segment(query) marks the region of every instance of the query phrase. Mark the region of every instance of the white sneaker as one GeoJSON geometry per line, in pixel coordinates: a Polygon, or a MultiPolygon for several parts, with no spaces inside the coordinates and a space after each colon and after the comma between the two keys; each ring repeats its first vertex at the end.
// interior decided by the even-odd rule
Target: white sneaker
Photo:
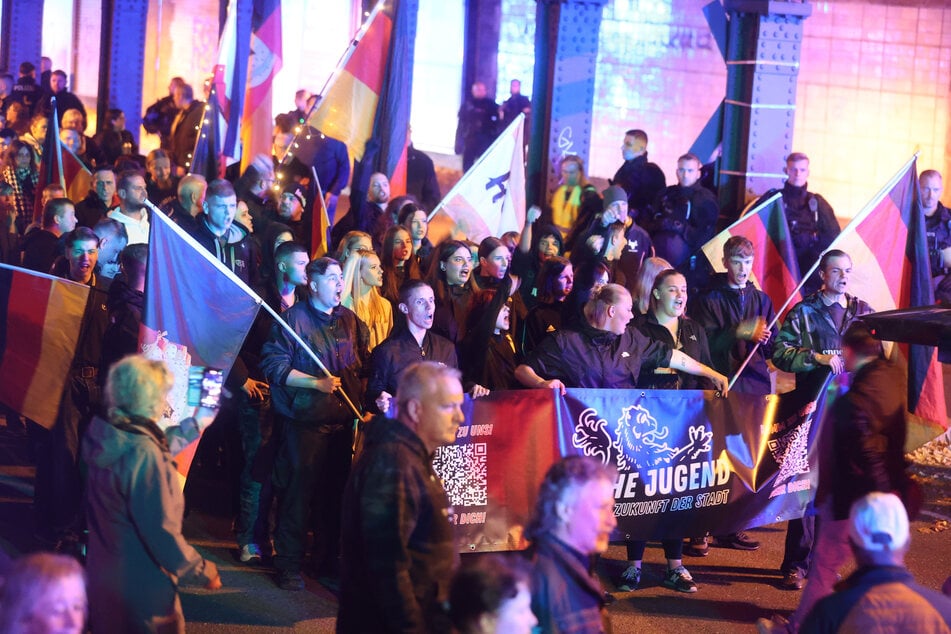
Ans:
{"type": "Polygon", "coordinates": [[[260,549],[258,545],[253,543],[242,546],[241,549],[239,558],[242,563],[253,565],[261,564],[262,558],[260,549]]]}

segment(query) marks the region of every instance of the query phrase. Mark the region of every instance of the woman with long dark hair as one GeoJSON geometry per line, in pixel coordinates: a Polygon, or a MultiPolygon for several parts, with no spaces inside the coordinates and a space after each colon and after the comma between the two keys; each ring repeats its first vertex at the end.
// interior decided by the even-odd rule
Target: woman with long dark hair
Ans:
{"type": "Polygon", "coordinates": [[[406,228],[399,225],[394,225],[385,232],[382,241],[381,261],[384,279],[381,294],[396,308],[399,303],[399,289],[405,281],[422,279],[417,260],[413,257],[412,238],[410,233],[406,228]]]}
{"type": "Polygon", "coordinates": [[[476,293],[472,280],[473,269],[469,247],[464,241],[450,240],[441,243],[436,249],[426,279],[434,291],[436,305],[433,322],[432,331],[452,341],[458,349],[466,334],[468,313],[476,293]]]}
{"type": "MultiPolygon", "coordinates": [[[[476,289],[497,289],[506,277],[510,276],[511,254],[506,246],[496,237],[486,237],[479,245],[478,252],[479,264],[474,272],[475,278],[476,289]]],[[[513,300],[511,307],[511,332],[519,332],[527,315],[527,308],[518,291],[521,281],[516,275],[512,282],[510,294],[513,300]]]]}
{"type": "Polygon", "coordinates": [[[34,214],[35,190],[38,180],[38,168],[35,161],[34,153],[28,144],[18,139],[14,139],[2,155],[2,168],[0,168],[0,179],[12,188],[12,200],[16,213],[16,227],[18,235],[23,235],[26,227],[32,221],[34,214]]]}
{"type": "Polygon", "coordinates": [[[565,301],[572,290],[574,282],[574,271],[571,262],[566,258],[554,255],[543,262],[538,277],[538,302],[528,313],[522,335],[522,347],[525,352],[531,351],[546,335],[562,328],[565,301]]]}

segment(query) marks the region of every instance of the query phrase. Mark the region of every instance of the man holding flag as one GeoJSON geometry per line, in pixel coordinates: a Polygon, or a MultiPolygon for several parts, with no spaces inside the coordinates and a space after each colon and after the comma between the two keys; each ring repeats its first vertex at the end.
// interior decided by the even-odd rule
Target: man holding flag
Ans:
{"type": "Polygon", "coordinates": [[[50,430],[34,425],[30,428],[36,454],[36,480],[34,500],[37,537],[67,550],[78,547],[80,524],[80,504],[82,496],[78,457],[82,431],[99,408],[101,384],[99,377],[103,337],[108,326],[107,294],[94,271],[98,260],[99,239],[93,231],[83,226],[65,235],[65,249],[67,264],[67,279],[90,287],[75,354],[54,425],[50,430]]]}
{"type": "MultiPolygon", "coordinates": [[[[847,293],[852,272],[852,261],[847,253],[834,249],[826,252],[820,260],[818,268],[822,286],[820,290],[808,296],[791,309],[785,320],[778,336],[772,358],[773,362],[779,369],[796,374],[796,389],[809,401],[816,400],[830,374],[840,374],[846,370],[841,354],[841,338],[850,325],[860,317],[873,311],[868,303],[847,293]]],[[[781,571],[785,575],[780,587],[791,590],[802,590],[811,555],[815,526],[815,516],[789,521],[781,571]]]]}
{"type": "Polygon", "coordinates": [[[305,588],[301,572],[304,560],[307,534],[312,517],[316,517],[315,538],[311,559],[317,575],[335,577],[339,550],[341,496],[350,466],[354,414],[344,396],[349,396],[353,402],[361,402],[362,388],[359,376],[366,362],[370,332],[352,311],[340,305],[343,288],[343,275],[338,261],[325,257],[312,261],[307,267],[309,300],[297,303],[284,313],[284,319],[322,361],[330,375],[326,375],[321,367],[291,335],[278,324],[263,347],[260,365],[271,387],[272,405],[283,426],[284,434],[274,469],[273,481],[279,502],[275,536],[277,583],[282,589],[296,591],[305,588]]]}

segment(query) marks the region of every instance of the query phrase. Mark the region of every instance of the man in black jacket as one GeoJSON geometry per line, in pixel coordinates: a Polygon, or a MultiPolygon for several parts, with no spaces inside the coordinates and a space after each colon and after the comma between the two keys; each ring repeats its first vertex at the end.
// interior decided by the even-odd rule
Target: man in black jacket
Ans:
{"type": "Polygon", "coordinates": [[[667,182],[663,172],[656,164],[648,161],[647,153],[648,137],[644,130],[632,129],[625,133],[622,148],[624,162],[617,171],[610,184],[622,187],[628,195],[629,209],[634,219],[643,218],[650,206],[659,194],[663,192],[667,182]]]}
{"type": "Polygon", "coordinates": [[[431,361],[441,363],[452,368],[459,367],[455,347],[448,339],[430,332],[435,311],[434,291],[427,283],[417,280],[409,280],[400,287],[399,311],[405,316],[405,327],[397,326],[391,334],[373,350],[370,360],[370,374],[367,386],[367,404],[375,406],[376,411],[386,414],[390,407],[390,401],[397,391],[398,383],[403,372],[411,363],[422,361],[431,361]]]}
{"type": "Polygon", "coordinates": [[[849,326],[842,339],[842,355],[846,372],[854,372],[849,391],[836,400],[818,441],[820,448],[820,477],[816,495],[816,536],[808,573],[808,580],[799,605],[788,621],[788,630],[795,631],[818,600],[831,594],[840,568],[850,559],[849,536],[849,510],[854,502],[873,491],[906,493],[909,485],[904,449],[906,434],[907,393],[906,380],[900,368],[884,358],[881,344],[860,321],[849,326]]]}
{"type": "Polygon", "coordinates": [[[344,498],[341,591],[337,624],[337,632],[450,632],[450,627],[444,606],[448,598],[449,584],[458,559],[450,519],[452,510],[442,485],[432,466],[432,456],[438,447],[452,443],[464,418],[461,408],[464,399],[459,371],[434,362],[415,363],[405,370],[397,392],[398,420],[377,418],[368,425],[365,447],[348,480],[344,498]]]}
{"type": "Polygon", "coordinates": [[[753,262],[754,247],[751,241],[741,236],[733,236],[724,244],[722,261],[727,273],[714,276],[710,290],[693,303],[690,311],[692,317],[703,325],[706,331],[713,367],[731,379],[756,345],[756,350],[750,362],[736,380],[732,390],[736,392],[764,395],[772,393],[771,379],[767,361],[772,355],[772,340],[776,333],[776,327],[768,328],[775,316],[771,300],[764,292],[756,288],[750,278],[753,262]]]}
{"type": "Polygon", "coordinates": [[[339,263],[331,258],[320,258],[308,264],[308,301],[296,303],[283,314],[284,319],[324,364],[331,376],[327,376],[313,359],[284,328],[276,324],[262,349],[260,366],[270,386],[273,410],[280,417],[284,435],[278,452],[272,480],[279,502],[275,542],[277,553],[274,562],[278,572],[278,585],[285,590],[303,590],[304,584],[301,574],[308,528],[315,517],[315,542],[311,558],[318,574],[334,575],[340,534],[340,502],[350,465],[354,414],[343,398],[341,390],[357,405],[361,402],[360,378],[366,359],[369,331],[352,311],[340,305],[344,278],[339,263]]]}

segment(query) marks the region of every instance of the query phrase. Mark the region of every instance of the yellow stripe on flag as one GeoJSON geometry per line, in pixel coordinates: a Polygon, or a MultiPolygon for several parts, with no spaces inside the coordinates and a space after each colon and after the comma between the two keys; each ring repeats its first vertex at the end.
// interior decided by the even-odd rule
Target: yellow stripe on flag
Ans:
{"type": "Polygon", "coordinates": [[[363,156],[366,144],[372,133],[379,95],[349,72],[343,69],[308,123],[326,135],[340,140],[347,146],[355,160],[360,160],[363,156]]]}
{"type": "Polygon", "coordinates": [[[64,376],[55,372],[49,372],[51,368],[69,367],[79,334],[78,324],[84,312],[89,292],[88,287],[69,283],[53,283],[50,289],[48,305],[43,326],[43,334],[37,369],[27,390],[21,414],[50,429],[56,419],[60,396],[64,389],[64,376]]]}

